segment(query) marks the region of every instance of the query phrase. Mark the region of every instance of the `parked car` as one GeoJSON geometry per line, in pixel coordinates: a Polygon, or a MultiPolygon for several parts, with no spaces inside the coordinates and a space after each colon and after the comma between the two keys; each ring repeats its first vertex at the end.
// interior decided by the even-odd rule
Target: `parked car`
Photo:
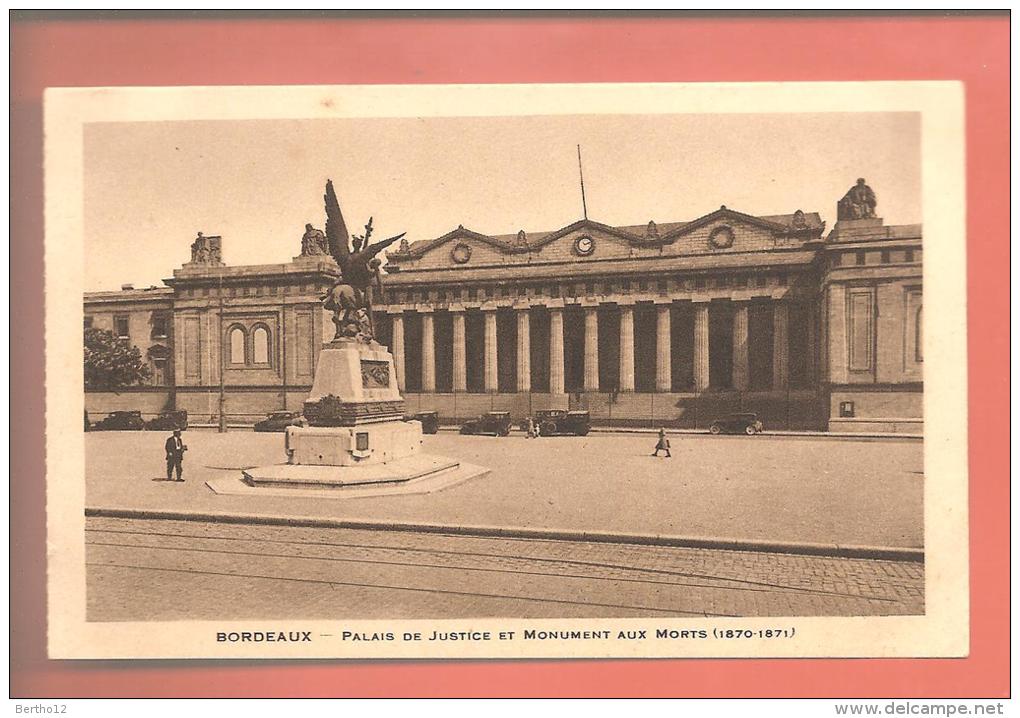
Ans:
{"type": "Polygon", "coordinates": [[[145,423],[145,429],[150,430],[170,431],[177,430],[186,430],[188,427],[188,416],[186,410],[171,411],[163,412],[158,416],[145,423]]]}
{"type": "Polygon", "coordinates": [[[729,433],[743,433],[749,435],[753,435],[759,433],[763,430],[763,425],[755,413],[738,413],[725,416],[712,422],[709,429],[710,433],[714,434],[729,433]]]}
{"type": "Polygon", "coordinates": [[[303,425],[303,418],[301,412],[291,412],[282,411],[270,413],[265,419],[258,422],[254,425],[255,432],[284,432],[288,426],[299,426],[303,425]]]}
{"type": "Polygon", "coordinates": [[[437,411],[428,411],[403,416],[404,421],[409,421],[416,420],[421,422],[422,428],[424,434],[437,434],[439,426],[439,416],[437,411]]]}
{"type": "Polygon", "coordinates": [[[91,430],[143,430],[145,427],[145,423],[142,418],[140,411],[116,411],[111,413],[93,425],[91,430]]]}
{"type": "Polygon", "coordinates": [[[498,436],[507,436],[511,431],[512,420],[509,412],[488,412],[474,419],[468,420],[460,427],[460,434],[492,434],[498,436]]]}
{"type": "Polygon", "coordinates": [[[533,418],[540,436],[572,435],[579,436],[584,436],[589,433],[591,426],[590,413],[586,411],[547,410],[536,412],[533,418]]]}

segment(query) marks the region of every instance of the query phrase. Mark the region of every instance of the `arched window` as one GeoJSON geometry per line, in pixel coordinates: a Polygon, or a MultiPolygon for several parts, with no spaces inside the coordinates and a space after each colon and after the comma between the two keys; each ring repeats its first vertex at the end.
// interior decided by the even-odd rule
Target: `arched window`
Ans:
{"type": "Polygon", "coordinates": [[[270,358],[269,331],[264,325],[255,326],[253,333],[253,364],[270,364],[270,358]]]}
{"type": "Polygon", "coordinates": [[[230,364],[241,365],[245,364],[246,359],[245,354],[245,332],[243,328],[235,326],[229,332],[230,358],[230,364]]]}

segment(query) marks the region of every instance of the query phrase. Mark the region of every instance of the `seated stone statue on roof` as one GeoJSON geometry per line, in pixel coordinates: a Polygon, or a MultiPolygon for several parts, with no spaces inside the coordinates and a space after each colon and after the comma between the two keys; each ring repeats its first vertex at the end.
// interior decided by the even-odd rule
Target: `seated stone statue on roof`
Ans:
{"type": "Polygon", "coordinates": [[[877,203],[875,193],[866,183],[865,178],[859,178],[856,183],[838,203],[838,220],[850,220],[870,218],[876,217],[875,210],[877,203]]]}

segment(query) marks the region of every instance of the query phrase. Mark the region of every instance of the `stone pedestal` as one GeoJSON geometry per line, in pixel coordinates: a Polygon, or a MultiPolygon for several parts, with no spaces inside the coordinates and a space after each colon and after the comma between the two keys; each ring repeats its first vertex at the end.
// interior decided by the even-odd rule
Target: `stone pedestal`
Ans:
{"type": "Polygon", "coordinates": [[[209,487],[218,493],[250,493],[268,495],[319,495],[337,497],[401,493],[406,486],[407,493],[425,493],[486,473],[486,469],[448,458],[424,453],[421,422],[402,420],[404,404],[400,394],[392,355],[381,345],[350,340],[338,340],[324,346],[317,365],[311,394],[304,404],[304,416],[309,425],[287,427],[284,445],[288,463],[245,469],[240,480],[211,482],[209,487]]]}

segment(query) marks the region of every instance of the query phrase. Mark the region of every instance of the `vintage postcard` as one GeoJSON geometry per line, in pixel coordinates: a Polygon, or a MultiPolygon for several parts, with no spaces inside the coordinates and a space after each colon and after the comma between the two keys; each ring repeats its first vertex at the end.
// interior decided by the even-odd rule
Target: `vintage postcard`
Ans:
{"type": "Polygon", "coordinates": [[[332,658],[881,657],[964,656],[968,650],[968,597],[964,126],[962,85],[948,82],[124,88],[51,89],[45,95],[46,321],[49,656],[53,658],[332,658]]]}

